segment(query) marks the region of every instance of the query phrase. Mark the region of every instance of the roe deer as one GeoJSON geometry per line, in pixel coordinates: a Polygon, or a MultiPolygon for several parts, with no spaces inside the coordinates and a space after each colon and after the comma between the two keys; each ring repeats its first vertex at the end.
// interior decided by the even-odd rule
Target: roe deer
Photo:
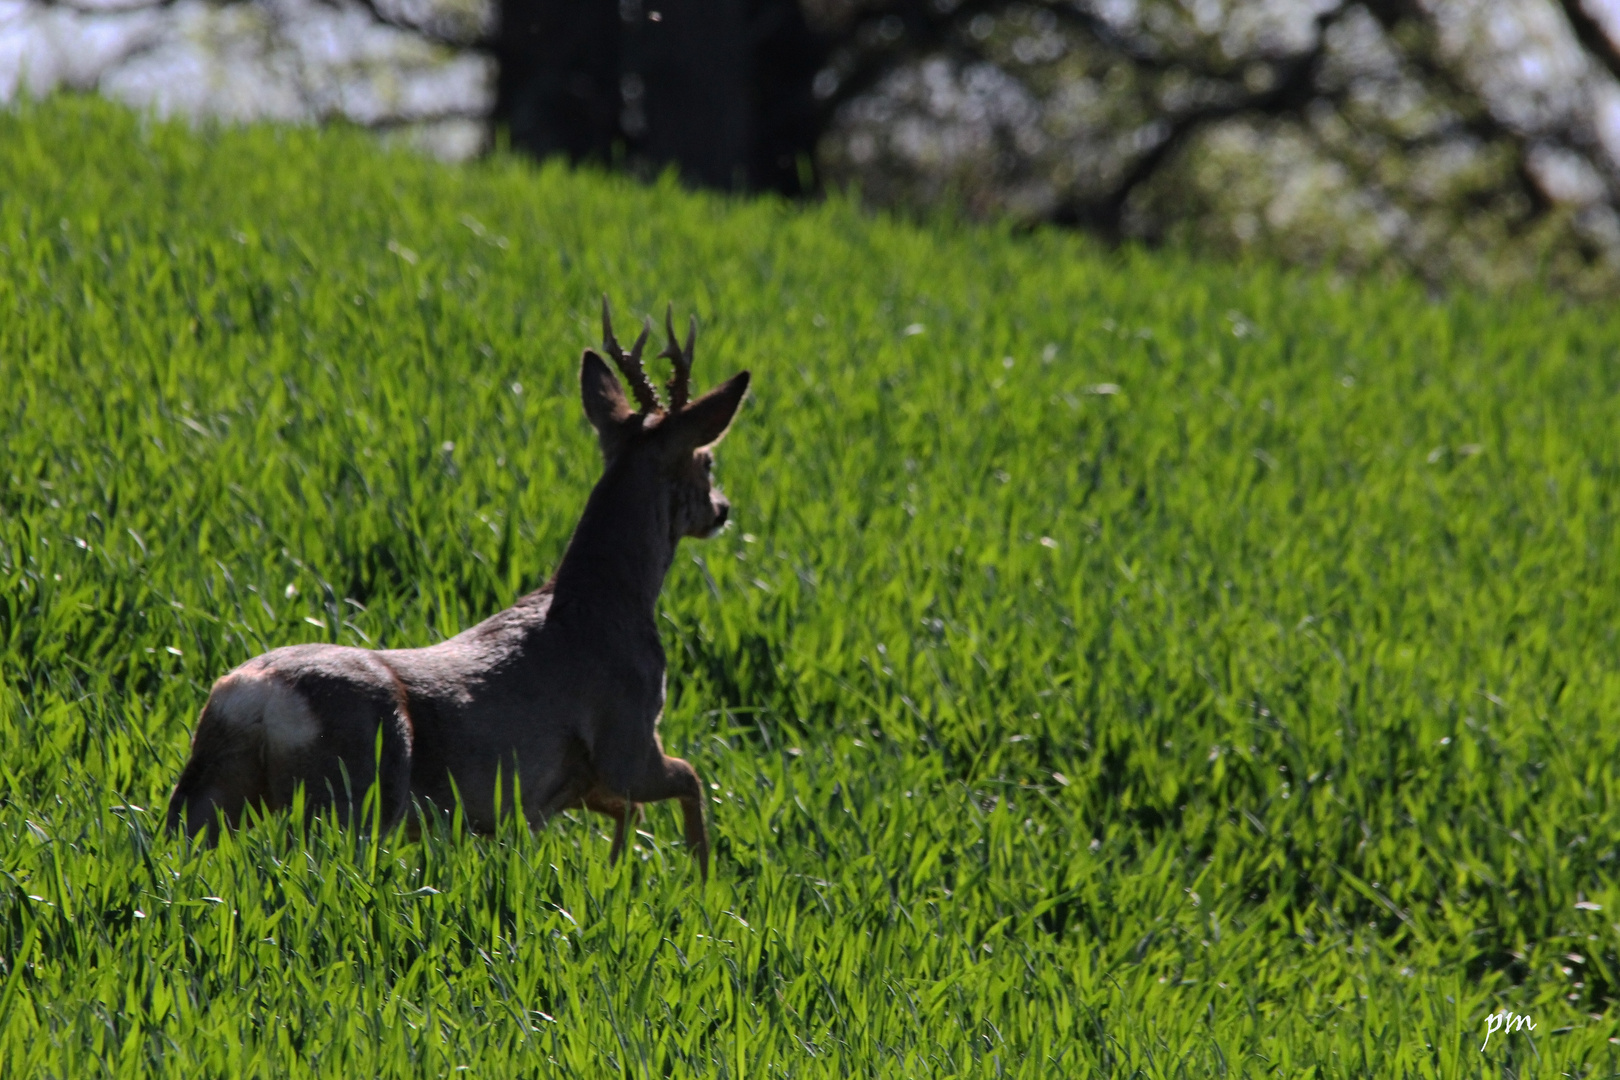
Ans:
{"type": "Polygon", "coordinates": [[[373,650],[319,643],[278,648],[245,663],[217,680],[199,717],[190,756],[170,799],[167,824],[188,834],[237,823],[249,803],[268,810],[286,808],[302,783],[309,814],[333,807],[340,818],[357,823],[361,793],[376,781],[383,828],[398,825],[414,798],[448,808],[459,794],[469,824],[483,832],[496,827],[499,776],[521,780],[521,811],[534,828],[562,809],[583,806],[616,818],[610,862],[620,856],[637,803],[680,799],[686,840],[706,880],[708,851],[702,783],[690,763],[664,754],[657,731],[665,694],[665,659],[655,621],[655,605],[681,536],[709,537],[726,522],[730,505],[711,481],[712,446],[727,430],[749,385],[748,370],[688,404],[695,317],[682,348],[666,311],[667,356],[673,365],[664,409],[640,362],[651,319],[627,355],[615,340],[603,297],[604,347],[626,379],[641,409],[632,411],[619,382],[597,350],[584,351],[580,376],[584,410],[597,435],[606,465],[551,581],[507,609],[439,644],[424,648],[373,650]]]}

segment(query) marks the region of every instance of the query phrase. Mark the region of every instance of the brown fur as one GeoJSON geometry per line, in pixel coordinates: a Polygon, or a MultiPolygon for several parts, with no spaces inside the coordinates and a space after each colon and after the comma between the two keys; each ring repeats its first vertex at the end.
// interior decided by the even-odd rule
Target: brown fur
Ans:
{"type": "Polygon", "coordinates": [[[247,807],[286,808],[301,784],[310,815],[328,808],[357,825],[363,794],[376,779],[384,829],[400,823],[414,799],[448,808],[459,794],[468,822],[484,832],[495,828],[497,779],[521,782],[521,811],[534,828],[562,810],[581,806],[616,819],[611,860],[620,855],[639,804],[671,798],[681,801],[686,840],[706,878],[708,851],[702,783],[690,763],[664,754],[657,730],[664,699],[665,659],[654,618],[657,598],[681,536],[707,537],[724,524],[730,506],[710,480],[711,446],[727,429],[749,384],[746,370],[680,411],[631,411],[618,380],[595,350],[586,350],[581,369],[582,401],[602,446],[606,465],[554,576],[544,587],[448,641],[420,649],[370,650],[322,644],[282,647],[256,658],[218,679],[199,718],[190,756],[169,801],[168,824],[189,834],[238,823],[247,807]]]}

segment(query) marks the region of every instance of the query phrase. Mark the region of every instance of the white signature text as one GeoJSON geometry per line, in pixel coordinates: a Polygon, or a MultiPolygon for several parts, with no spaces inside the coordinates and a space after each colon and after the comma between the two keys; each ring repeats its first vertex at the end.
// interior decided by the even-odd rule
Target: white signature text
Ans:
{"type": "Polygon", "coordinates": [[[1525,1029],[1534,1031],[1536,1024],[1526,1015],[1516,1014],[1506,1009],[1500,1012],[1491,1014],[1486,1017],[1486,1039],[1480,1050],[1484,1052],[1492,1035],[1499,1031],[1508,1034],[1525,1029]]]}

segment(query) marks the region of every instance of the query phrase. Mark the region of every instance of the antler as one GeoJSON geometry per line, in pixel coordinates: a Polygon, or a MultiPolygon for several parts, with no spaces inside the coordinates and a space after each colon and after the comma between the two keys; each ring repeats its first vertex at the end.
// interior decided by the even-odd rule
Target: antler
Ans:
{"type": "Polygon", "coordinates": [[[613,359],[628,382],[633,393],[645,413],[656,413],[660,407],[656,393],[641,364],[641,353],[652,328],[651,318],[645,319],[642,331],[628,355],[623,352],[612,331],[608,298],[604,293],[602,309],[604,348],[613,359]]]}
{"type": "Polygon", "coordinates": [[[680,346],[673,327],[672,314],[672,303],[666,307],[666,330],[669,341],[667,346],[658,356],[672,360],[673,370],[672,377],[666,385],[671,412],[678,412],[685,407],[689,399],[690,375],[698,323],[694,314],[690,317],[689,330],[684,350],[680,346]]]}

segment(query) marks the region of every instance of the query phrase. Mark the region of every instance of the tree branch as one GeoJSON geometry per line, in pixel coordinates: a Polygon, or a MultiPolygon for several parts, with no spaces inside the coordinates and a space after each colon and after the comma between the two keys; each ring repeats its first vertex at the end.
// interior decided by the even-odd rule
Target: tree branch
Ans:
{"type": "MultiPolygon", "coordinates": [[[[487,32],[468,37],[447,34],[426,24],[414,22],[387,11],[375,0],[347,0],[366,12],[377,23],[412,34],[444,47],[490,52],[496,43],[493,33],[487,32]]],[[[80,0],[32,0],[42,7],[62,9],[86,16],[108,16],[173,7],[178,0],[129,0],[108,4],[85,3],[80,0]]],[[[345,0],[320,0],[328,8],[340,9],[345,5],[345,0]]],[[[228,3],[246,3],[252,0],[224,0],[228,3]]]]}
{"type": "Polygon", "coordinates": [[[1309,50],[1282,61],[1272,60],[1284,71],[1273,87],[1225,102],[1213,102],[1171,118],[1165,136],[1134,160],[1114,189],[1098,198],[1068,200],[1052,214],[1057,224],[1087,227],[1116,242],[1122,237],[1124,209],[1132,194],[1148,181],[1175,152],[1205,126],[1243,114],[1279,115],[1301,111],[1316,94],[1315,81],[1326,51],[1325,38],[1328,28],[1349,9],[1343,5],[1317,17],[1316,44],[1309,50]]]}
{"type": "MultiPolygon", "coordinates": [[[[410,21],[384,9],[376,0],[348,0],[364,10],[377,22],[391,28],[414,34],[440,46],[486,52],[492,52],[496,44],[496,33],[492,31],[480,33],[470,38],[445,34],[427,25],[410,21]]],[[[341,8],[346,0],[322,0],[328,7],[341,8]]]]}
{"type": "Polygon", "coordinates": [[[73,2],[73,0],[34,0],[41,7],[56,8],[87,16],[110,16],[163,8],[172,7],[177,0],[133,0],[129,2],[113,4],[90,4],[73,2]]]}
{"type": "Polygon", "coordinates": [[[890,45],[855,50],[859,53],[855,66],[841,77],[834,91],[817,102],[823,128],[843,105],[872,89],[885,77],[905,62],[945,48],[950,43],[958,24],[976,15],[1004,7],[1006,0],[968,0],[943,15],[929,0],[895,0],[887,4],[866,9],[853,28],[833,36],[836,41],[858,40],[864,27],[873,31],[887,19],[900,19],[901,30],[890,45]]]}
{"type": "Polygon", "coordinates": [[[1582,0],[1559,0],[1560,6],[1582,47],[1607,69],[1612,76],[1620,80],[1620,44],[1610,37],[1605,27],[1586,10],[1582,0]]]}

